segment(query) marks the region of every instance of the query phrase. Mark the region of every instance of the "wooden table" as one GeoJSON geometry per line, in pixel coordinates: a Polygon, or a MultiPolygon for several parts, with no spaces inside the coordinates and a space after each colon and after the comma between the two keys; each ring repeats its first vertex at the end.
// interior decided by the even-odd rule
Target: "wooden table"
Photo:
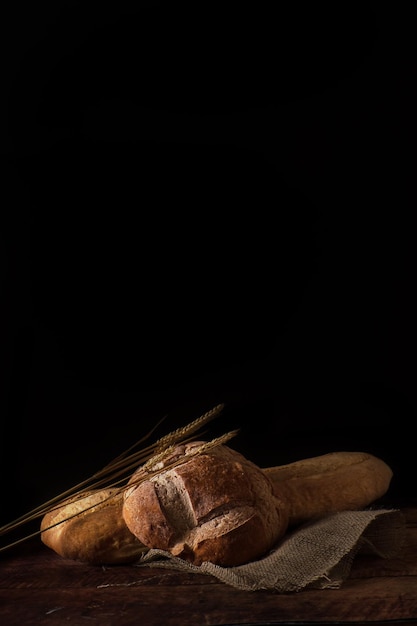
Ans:
{"type": "Polygon", "coordinates": [[[404,513],[407,521],[406,542],[401,552],[394,560],[362,555],[356,557],[349,579],[337,590],[311,590],[289,594],[281,594],[269,591],[246,592],[227,586],[211,576],[151,568],[137,568],[133,566],[95,567],[63,559],[41,544],[39,540],[31,540],[9,552],[0,555],[0,625],[5,626],[17,626],[70,624],[80,626],[95,624],[99,626],[189,626],[235,625],[342,624],[417,624],[417,508],[405,508],[404,513]]]}

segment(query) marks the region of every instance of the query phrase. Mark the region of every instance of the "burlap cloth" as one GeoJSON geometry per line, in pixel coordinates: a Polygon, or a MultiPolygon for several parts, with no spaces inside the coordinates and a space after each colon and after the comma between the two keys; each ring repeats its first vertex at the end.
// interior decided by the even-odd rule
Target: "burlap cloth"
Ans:
{"type": "Polygon", "coordinates": [[[323,589],[339,588],[349,575],[354,558],[360,552],[372,553],[382,558],[391,558],[399,552],[405,536],[405,520],[403,515],[398,509],[375,509],[341,512],[299,527],[286,535],[272,551],[260,560],[236,567],[225,568],[206,562],[199,566],[195,566],[164,551],[152,549],[143,555],[136,566],[167,568],[215,576],[222,582],[242,590],[252,591],[269,589],[284,593],[295,592],[311,587],[323,589]]]}

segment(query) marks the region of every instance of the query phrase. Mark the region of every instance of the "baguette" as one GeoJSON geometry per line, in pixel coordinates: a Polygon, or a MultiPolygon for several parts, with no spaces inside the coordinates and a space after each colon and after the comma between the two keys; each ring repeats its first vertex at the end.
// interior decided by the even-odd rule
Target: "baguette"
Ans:
{"type": "Polygon", "coordinates": [[[122,517],[123,493],[116,489],[104,489],[86,491],[82,497],[71,497],[58,507],[45,514],[41,521],[40,529],[42,542],[62,557],[91,564],[116,564],[129,563],[138,559],[140,555],[146,548],[128,529],[122,517]]]}
{"type": "Polygon", "coordinates": [[[290,526],[313,520],[338,511],[363,509],[382,497],[388,490],[393,474],[392,470],[383,460],[368,453],[341,451],[301,460],[286,465],[264,468],[264,472],[272,482],[274,493],[287,503],[290,526]]]}
{"type": "Polygon", "coordinates": [[[336,452],[301,460],[285,465],[261,469],[238,452],[221,445],[193,457],[191,453],[204,441],[179,445],[143,481],[143,466],[133,473],[125,490],[106,489],[86,491],[82,499],[73,497],[45,515],[41,523],[41,540],[62,557],[92,564],[118,564],[135,562],[148,548],[161,548],[197,565],[209,561],[225,566],[239,565],[261,557],[283,537],[289,527],[340,511],[363,509],[387,493],[393,473],[390,467],[380,459],[365,452],[336,452]],[[180,460],[179,465],[169,468],[170,462],[180,460]]]}

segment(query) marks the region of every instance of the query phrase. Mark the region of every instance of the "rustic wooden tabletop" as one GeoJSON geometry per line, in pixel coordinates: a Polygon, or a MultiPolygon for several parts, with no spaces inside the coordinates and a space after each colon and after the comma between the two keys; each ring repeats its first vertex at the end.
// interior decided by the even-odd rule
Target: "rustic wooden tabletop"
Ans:
{"type": "Polygon", "coordinates": [[[399,555],[392,559],[382,559],[376,556],[358,555],[354,561],[350,576],[340,589],[303,591],[297,593],[281,594],[270,591],[249,592],[237,590],[208,575],[178,572],[173,570],[128,566],[94,567],[63,559],[35,539],[1,555],[0,580],[0,625],[15,626],[74,624],[78,626],[94,623],[100,626],[123,626],[143,624],[147,626],[245,625],[322,624],[417,624],[417,508],[403,509],[407,521],[406,540],[399,555]]]}

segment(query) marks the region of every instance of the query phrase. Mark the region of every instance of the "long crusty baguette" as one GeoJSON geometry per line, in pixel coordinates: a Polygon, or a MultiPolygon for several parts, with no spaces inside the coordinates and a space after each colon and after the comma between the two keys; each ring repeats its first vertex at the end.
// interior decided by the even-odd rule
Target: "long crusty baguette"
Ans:
{"type": "Polygon", "coordinates": [[[388,490],[393,474],[392,470],[383,460],[368,453],[340,451],[297,461],[286,465],[264,468],[264,472],[272,481],[275,494],[287,502],[290,525],[298,524],[339,511],[363,509],[383,496],[388,490]]]}
{"type": "MultiPolygon", "coordinates": [[[[225,565],[237,565],[262,556],[286,531],[287,527],[340,511],[365,508],[383,496],[388,490],[393,473],[390,467],[380,459],[365,452],[336,452],[301,460],[285,465],[261,469],[230,448],[219,446],[208,455],[184,458],[185,463],[138,484],[134,489],[135,479],[134,473],[125,493],[109,489],[91,491],[81,500],[73,498],[44,516],[41,523],[42,542],[63,557],[93,564],[113,564],[134,562],[149,547],[160,547],[195,563],[206,560],[225,565]]],[[[199,441],[176,450],[180,455],[199,441]]]]}
{"type": "Polygon", "coordinates": [[[129,530],[124,522],[122,514],[123,494],[116,489],[89,490],[81,498],[77,496],[68,499],[57,508],[50,511],[42,518],[40,527],[42,542],[62,557],[92,564],[115,564],[128,563],[138,559],[140,555],[146,548],[129,530]]]}

